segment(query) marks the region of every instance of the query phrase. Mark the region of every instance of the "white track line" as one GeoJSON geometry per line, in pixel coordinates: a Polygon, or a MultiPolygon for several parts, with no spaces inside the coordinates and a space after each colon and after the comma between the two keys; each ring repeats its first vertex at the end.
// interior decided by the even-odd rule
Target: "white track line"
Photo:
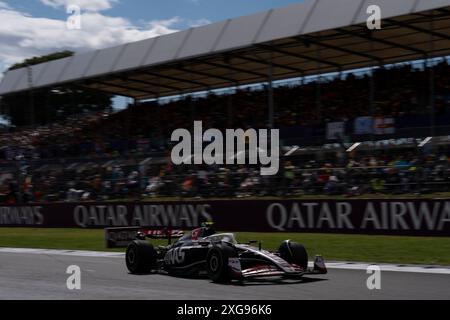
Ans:
{"type": "Polygon", "coordinates": [[[326,262],[327,269],[333,269],[356,270],[362,270],[366,271],[369,266],[379,266],[381,271],[400,272],[420,273],[433,274],[450,274],[450,267],[440,266],[426,266],[404,265],[387,264],[379,263],[381,264],[372,263],[368,263],[360,262],[362,263],[346,262],[326,262]]]}
{"type": "MultiPolygon", "coordinates": [[[[325,262],[328,269],[359,270],[366,270],[370,266],[376,265],[380,267],[381,271],[398,272],[420,273],[433,274],[450,274],[450,267],[442,266],[425,266],[405,265],[385,264],[381,263],[379,264],[360,262],[357,263],[353,262],[344,262],[325,262]]],[[[118,252],[106,252],[90,251],[68,250],[35,249],[13,248],[0,248],[0,253],[36,254],[47,255],[60,255],[67,256],[90,257],[124,258],[124,253],[118,252]]],[[[309,266],[312,266],[311,261],[309,266]]]]}
{"type": "Polygon", "coordinates": [[[53,255],[73,256],[86,257],[101,257],[116,258],[120,258],[124,257],[124,253],[116,252],[104,252],[90,251],[68,250],[64,250],[42,249],[37,249],[15,248],[0,248],[0,253],[11,253],[30,254],[53,255]]]}

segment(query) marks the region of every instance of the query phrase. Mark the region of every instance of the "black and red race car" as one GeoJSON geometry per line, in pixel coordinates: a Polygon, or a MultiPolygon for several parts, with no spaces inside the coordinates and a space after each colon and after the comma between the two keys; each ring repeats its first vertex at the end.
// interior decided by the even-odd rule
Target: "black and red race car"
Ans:
{"type": "MultiPolygon", "coordinates": [[[[154,238],[154,232],[139,232],[137,238],[128,245],[126,252],[126,264],[129,271],[134,274],[147,273],[153,271],[166,273],[177,276],[196,276],[207,275],[212,281],[221,283],[233,280],[242,280],[261,277],[273,277],[296,278],[308,274],[326,274],[327,270],[324,261],[321,256],[316,256],[312,268],[308,268],[308,254],[303,245],[286,240],[281,243],[277,252],[270,252],[262,249],[259,241],[259,247],[252,246],[256,241],[244,244],[238,243],[233,233],[216,233],[211,225],[205,225],[181,236],[175,243],[164,246],[155,247],[145,238],[154,238]]],[[[161,238],[161,233],[158,233],[157,238],[161,238]]]]}

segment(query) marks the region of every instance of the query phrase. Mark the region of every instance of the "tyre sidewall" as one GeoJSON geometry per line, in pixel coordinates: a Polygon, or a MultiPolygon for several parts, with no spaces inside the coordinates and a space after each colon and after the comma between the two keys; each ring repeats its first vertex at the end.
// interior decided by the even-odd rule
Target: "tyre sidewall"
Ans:
{"type": "Polygon", "coordinates": [[[280,257],[286,261],[291,264],[295,264],[301,267],[305,270],[307,270],[308,262],[308,256],[305,247],[301,244],[294,242],[288,241],[284,241],[280,246],[279,251],[280,257]]]}
{"type": "Polygon", "coordinates": [[[126,263],[128,270],[132,273],[143,273],[150,272],[156,263],[156,252],[152,245],[146,241],[142,240],[135,240],[127,247],[126,256],[126,263]]]}
{"type": "Polygon", "coordinates": [[[221,283],[230,282],[230,273],[228,265],[229,258],[236,256],[234,248],[228,246],[222,245],[218,245],[211,248],[207,254],[206,265],[207,272],[209,277],[213,282],[221,283]]]}

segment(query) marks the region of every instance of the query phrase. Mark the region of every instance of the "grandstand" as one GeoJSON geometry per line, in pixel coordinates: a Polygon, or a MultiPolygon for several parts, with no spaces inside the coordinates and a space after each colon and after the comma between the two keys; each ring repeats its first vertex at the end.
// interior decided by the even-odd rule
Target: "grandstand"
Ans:
{"type": "Polygon", "coordinates": [[[124,111],[114,114],[92,114],[85,118],[76,118],[47,126],[21,129],[1,135],[0,164],[0,202],[80,200],[141,199],[147,197],[228,197],[267,196],[397,194],[420,194],[450,191],[450,97],[448,56],[450,52],[450,0],[342,0],[342,6],[335,6],[336,0],[316,0],[212,24],[142,41],[73,56],[7,72],[0,86],[0,96],[26,94],[35,90],[73,85],[131,98],[135,101],[124,111]],[[179,127],[189,127],[193,120],[203,120],[207,127],[280,128],[284,147],[282,170],[276,177],[262,178],[251,167],[173,167],[168,160],[170,132],[179,127]],[[382,30],[367,30],[366,7],[375,3],[382,8],[382,30]],[[263,84],[258,90],[249,87],[263,84]]]}

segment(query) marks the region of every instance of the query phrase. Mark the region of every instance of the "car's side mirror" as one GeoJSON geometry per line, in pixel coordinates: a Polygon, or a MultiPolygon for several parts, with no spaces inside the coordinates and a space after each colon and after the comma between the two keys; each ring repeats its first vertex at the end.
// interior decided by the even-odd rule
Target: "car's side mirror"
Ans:
{"type": "Polygon", "coordinates": [[[251,240],[247,243],[250,245],[253,244],[257,244],[259,245],[259,249],[261,252],[262,248],[262,242],[257,240],[251,240]]]}

